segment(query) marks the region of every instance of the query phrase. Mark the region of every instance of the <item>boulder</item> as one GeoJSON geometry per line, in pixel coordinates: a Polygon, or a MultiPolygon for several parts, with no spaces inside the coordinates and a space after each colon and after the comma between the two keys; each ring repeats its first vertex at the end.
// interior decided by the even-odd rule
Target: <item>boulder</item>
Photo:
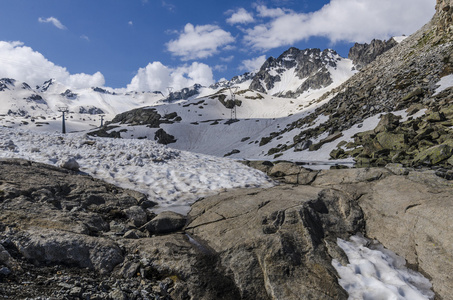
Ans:
{"type": "Polygon", "coordinates": [[[14,242],[19,252],[28,260],[37,265],[46,265],[59,264],[67,266],[76,266],[80,268],[88,268],[99,272],[105,274],[112,271],[114,267],[123,261],[123,257],[121,249],[112,241],[107,239],[91,237],[86,235],[77,234],[56,230],[31,229],[23,232],[15,238],[14,242]]]}
{"type": "Polygon", "coordinates": [[[378,142],[382,147],[383,149],[396,150],[406,149],[408,147],[406,143],[406,138],[404,134],[400,133],[381,132],[377,134],[376,138],[378,142]]]}
{"type": "Polygon", "coordinates": [[[142,226],[142,229],[146,229],[150,234],[163,234],[168,233],[175,232],[182,229],[186,223],[186,217],[182,215],[175,212],[169,211],[164,211],[159,214],[149,222],[142,226]]]}
{"type": "Polygon", "coordinates": [[[414,158],[413,163],[415,165],[435,165],[441,162],[450,158],[453,154],[453,148],[450,146],[446,144],[441,144],[443,145],[439,145],[431,147],[421,152],[414,158]]]}
{"type": "Polygon", "coordinates": [[[126,209],[125,208],[125,213],[128,218],[132,224],[136,227],[140,227],[144,225],[147,221],[147,215],[143,208],[139,206],[132,206],[126,209]]]}
{"type": "Polygon", "coordinates": [[[331,267],[329,251],[335,253],[336,237],[349,233],[360,231],[364,225],[361,221],[361,211],[353,205],[355,200],[353,196],[327,189],[304,186],[280,186],[267,190],[258,189],[252,190],[238,190],[201,200],[194,204],[189,214],[190,221],[185,230],[197,240],[201,240],[220,255],[221,263],[228,274],[232,274],[236,285],[239,289],[242,299],[347,299],[347,295],[337,283],[335,270],[331,267]]]}

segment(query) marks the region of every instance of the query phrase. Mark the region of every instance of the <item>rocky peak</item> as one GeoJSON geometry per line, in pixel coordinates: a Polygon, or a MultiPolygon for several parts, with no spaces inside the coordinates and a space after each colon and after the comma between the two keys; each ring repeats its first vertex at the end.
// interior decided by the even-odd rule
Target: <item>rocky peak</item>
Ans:
{"type": "Polygon", "coordinates": [[[453,0],[437,0],[436,7],[436,13],[435,20],[437,24],[437,27],[438,33],[442,33],[446,34],[451,33],[453,32],[453,0]]]}
{"type": "MultiPolygon", "coordinates": [[[[40,87],[41,92],[44,92],[48,90],[50,86],[54,83],[54,79],[50,79],[46,81],[45,81],[41,88],[40,87]]],[[[37,88],[38,89],[39,89],[38,85],[37,88]]]]}
{"type": "Polygon", "coordinates": [[[269,92],[284,97],[297,97],[305,91],[311,88],[316,89],[327,86],[333,82],[327,69],[328,66],[335,68],[337,63],[341,58],[334,50],[328,49],[322,51],[316,48],[301,50],[291,47],[277,58],[269,57],[258,72],[254,77],[250,86],[250,89],[262,92],[269,92]],[[295,77],[301,80],[301,85],[297,87],[291,86],[278,88],[278,92],[274,89],[279,81],[281,82],[283,76],[287,76],[295,77]],[[304,84],[302,82],[305,78],[304,84]]]}
{"type": "Polygon", "coordinates": [[[352,60],[357,70],[360,70],[367,65],[376,59],[376,57],[387,51],[393,47],[398,44],[395,39],[392,38],[387,41],[377,40],[378,39],[373,39],[370,44],[365,43],[363,44],[356,43],[349,51],[348,58],[352,60]]]}
{"type": "Polygon", "coordinates": [[[5,89],[9,89],[8,86],[8,85],[10,86],[14,86],[15,81],[14,79],[6,78],[1,78],[0,81],[0,91],[4,91],[5,89]]]}
{"type": "Polygon", "coordinates": [[[200,84],[196,84],[189,88],[184,88],[179,91],[171,92],[166,99],[162,100],[166,102],[171,102],[181,100],[186,100],[200,93],[199,90],[200,90],[202,86],[200,84]]]}
{"type": "Polygon", "coordinates": [[[228,87],[236,85],[241,84],[247,81],[252,80],[256,73],[256,71],[252,72],[247,72],[241,75],[235,76],[230,80],[228,80],[217,82],[211,85],[210,88],[214,89],[223,88],[228,88],[228,87]]]}

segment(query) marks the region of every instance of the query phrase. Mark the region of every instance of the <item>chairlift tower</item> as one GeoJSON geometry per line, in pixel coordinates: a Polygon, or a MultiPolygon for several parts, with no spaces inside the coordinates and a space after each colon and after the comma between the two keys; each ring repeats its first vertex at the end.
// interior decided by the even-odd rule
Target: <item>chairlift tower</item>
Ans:
{"type": "Polygon", "coordinates": [[[69,111],[68,107],[58,107],[58,111],[62,113],[62,133],[64,134],[66,133],[65,120],[65,113],[68,113],[69,111]]]}
{"type": "Polygon", "coordinates": [[[233,105],[231,109],[231,120],[237,120],[236,104],[235,93],[236,93],[238,89],[237,85],[236,87],[229,87],[229,90],[231,95],[232,105],[233,105]]]}

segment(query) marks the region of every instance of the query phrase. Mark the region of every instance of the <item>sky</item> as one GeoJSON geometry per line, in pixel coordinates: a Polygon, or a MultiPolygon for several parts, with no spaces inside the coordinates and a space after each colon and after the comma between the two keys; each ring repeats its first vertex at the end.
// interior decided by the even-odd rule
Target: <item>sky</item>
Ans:
{"type": "Polygon", "coordinates": [[[51,77],[73,88],[100,86],[139,91],[167,91],[169,86],[175,90],[198,83],[206,86],[218,81],[258,69],[269,56],[277,57],[290,47],[305,48],[335,49],[342,57],[347,57],[349,49],[355,42],[368,43],[374,38],[387,39],[393,36],[410,35],[430,20],[435,11],[435,0],[258,0],[252,1],[168,0],[0,0],[0,78],[7,77],[26,82],[32,86],[39,85],[51,77]]]}

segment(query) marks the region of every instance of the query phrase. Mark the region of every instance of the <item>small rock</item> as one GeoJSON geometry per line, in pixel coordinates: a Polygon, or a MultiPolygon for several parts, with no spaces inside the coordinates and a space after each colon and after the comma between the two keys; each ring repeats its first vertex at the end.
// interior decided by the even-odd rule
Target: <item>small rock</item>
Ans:
{"type": "Polygon", "coordinates": [[[12,272],[6,267],[1,267],[0,270],[0,275],[2,275],[6,276],[10,274],[12,272]]]}
{"type": "Polygon", "coordinates": [[[147,230],[152,234],[160,234],[174,232],[179,230],[183,228],[186,222],[186,217],[180,214],[170,211],[164,211],[147,223],[142,227],[147,230]]]}
{"type": "Polygon", "coordinates": [[[133,223],[134,226],[139,227],[144,225],[147,221],[147,217],[146,213],[141,206],[132,206],[124,211],[129,220],[133,223]]]}
{"type": "Polygon", "coordinates": [[[75,171],[79,171],[80,167],[77,161],[74,158],[70,158],[65,161],[63,161],[60,163],[60,167],[70,170],[75,171]]]}

